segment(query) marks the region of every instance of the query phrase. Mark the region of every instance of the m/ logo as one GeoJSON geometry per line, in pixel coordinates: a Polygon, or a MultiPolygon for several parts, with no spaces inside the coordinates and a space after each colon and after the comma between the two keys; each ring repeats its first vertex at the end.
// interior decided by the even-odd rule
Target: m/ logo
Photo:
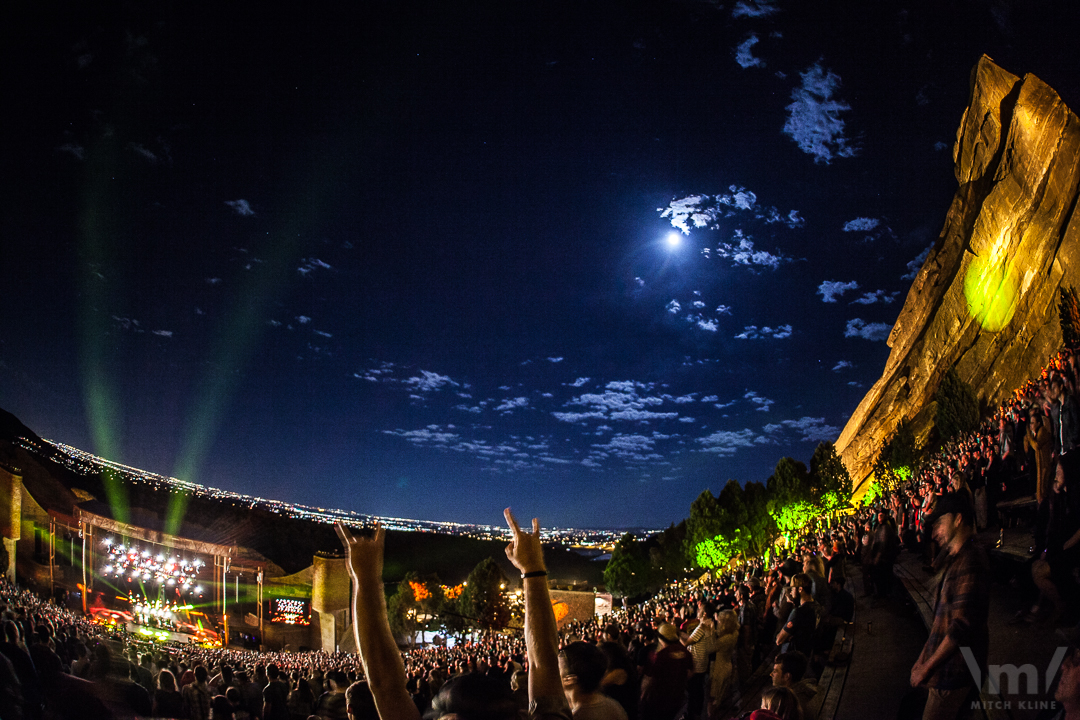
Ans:
{"type": "MultiPolygon", "coordinates": [[[[1026,695],[1040,695],[1038,684],[1038,669],[1032,664],[1028,663],[1018,667],[1012,664],[998,665],[988,665],[987,682],[989,693],[996,695],[1001,695],[1001,680],[1003,675],[1007,680],[1007,695],[1020,694],[1020,682],[1021,676],[1025,677],[1026,695]]],[[[1046,670],[1045,689],[1048,693],[1059,670],[1067,651],[1067,647],[1058,647],[1046,670]]],[[[981,670],[969,647],[961,647],[961,653],[977,687],[982,688],[981,670]]]]}

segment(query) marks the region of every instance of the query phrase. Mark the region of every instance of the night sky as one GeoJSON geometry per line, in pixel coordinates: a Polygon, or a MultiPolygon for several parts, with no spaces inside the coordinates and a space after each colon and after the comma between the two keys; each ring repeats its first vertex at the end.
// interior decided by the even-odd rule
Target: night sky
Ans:
{"type": "Polygon", "coordinates": [[[1076,18],[1063,2],[612,2],[270,3],[16,3],[6,23],[4,180],[0,241],[0,404],[39,434],[136,467],[242,493],[381,515],[495,524],[507,504],[549,526],[663,526],[683,518],[702,489],[767,478],[782,455],[808,462],[818,441],[834,439],[887,360],[887,334],[956,190],[950,150],[966,103],[970,71],[983,52],[1014,74],[1035,73],[1077,108],[1076,18]]]}

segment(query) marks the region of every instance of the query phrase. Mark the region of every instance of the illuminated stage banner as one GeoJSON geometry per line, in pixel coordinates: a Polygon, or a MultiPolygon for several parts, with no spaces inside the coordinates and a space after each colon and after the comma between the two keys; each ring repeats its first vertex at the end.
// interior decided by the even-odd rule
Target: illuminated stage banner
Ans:
{"type": "Polygon", "coordinates": [[[310,601],[292,598],[272,598],[269,602],[269,622],[295,625],[310,625],[310,601]]]}

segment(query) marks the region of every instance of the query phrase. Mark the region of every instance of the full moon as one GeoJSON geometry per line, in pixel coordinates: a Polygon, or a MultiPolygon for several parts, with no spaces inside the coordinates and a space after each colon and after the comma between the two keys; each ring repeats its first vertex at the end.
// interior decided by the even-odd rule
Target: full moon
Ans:
{"type": "Polygon", "coordinates": [[[669,248],[675,248],[681,245],[682,239],[680,235],[676,232],[672,232],[667,235],[666,241],[669,248]]]}

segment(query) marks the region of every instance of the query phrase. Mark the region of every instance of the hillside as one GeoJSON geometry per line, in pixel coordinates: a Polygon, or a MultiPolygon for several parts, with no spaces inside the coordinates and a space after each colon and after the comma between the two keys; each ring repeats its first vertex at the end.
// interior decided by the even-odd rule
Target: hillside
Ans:
{"type": "MultiPolygon", "coordinates": [[[[186,509],[179,536],[250,549],[288,575],[309,567],[316,552],[337,552],[342,548],[330,524],[286,517],[270,511],[240,503],[186,495],[186,509]]],[[[516,573],[504,554],[505,543],[446,534],[390,531],[386,537],[385,580],[395,582],[408,572],[437,573],[443,582],[455,584],[464,580],[475,565],[488,556],[495,558],[509,577],[516,573]]],[[[71,515],[74,505],[82,502],[74,490],[95,497],[93,512],[109,513],[101,475],[76,473],[59,462],[61,458],[32,453],[14,442],[21,436],[41,445],[41,439],[14,416],[0,409],[0,460],[21,470],[25,488],[41,505],[71,515]]],[[[159,530],[174,493],[145,484],[124,483],[131,518],[159,530]]],[[[549,547],[546,554],[552,577],[562,583],[579,582],[594,586],[602,585],[603,564],[589,561],[562,547],[549,547]]]]}

